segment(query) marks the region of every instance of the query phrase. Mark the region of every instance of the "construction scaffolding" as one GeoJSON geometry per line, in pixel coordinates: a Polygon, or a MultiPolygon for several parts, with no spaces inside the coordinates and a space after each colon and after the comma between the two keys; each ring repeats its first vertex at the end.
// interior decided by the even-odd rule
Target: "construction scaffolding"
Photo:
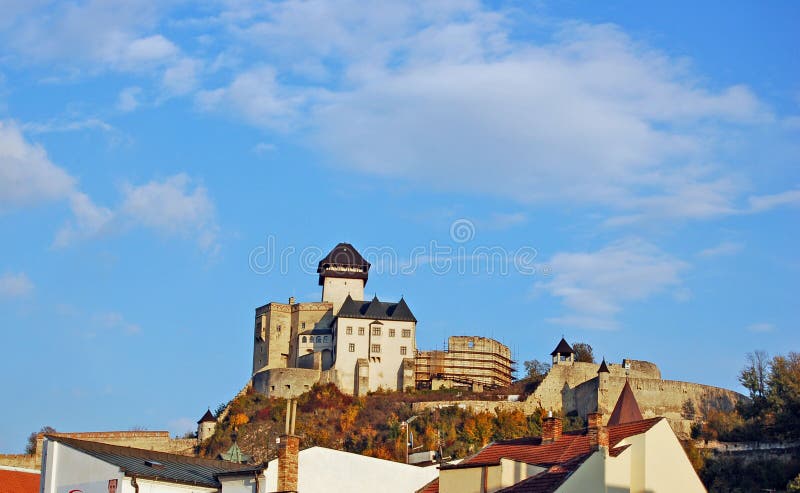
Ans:
{"type": "Polygon", "coordinates": [[[493,339],[474,336],[450,336],[444,350],[421,351],[417,353],[415,360],[416,365],[415,376],[418,388],[436,388],[458,386],[467,386],[487,388],[505,387],[511,383],[515,363],[511,358],[511,353],[508,347],[493,339]]]}

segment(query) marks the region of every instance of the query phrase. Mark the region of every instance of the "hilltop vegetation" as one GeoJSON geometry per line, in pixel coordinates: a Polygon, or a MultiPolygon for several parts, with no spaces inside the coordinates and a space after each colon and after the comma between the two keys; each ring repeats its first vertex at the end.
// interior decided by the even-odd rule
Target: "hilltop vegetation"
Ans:
{"type": "MultiPolygon", "coordinates": [[[[406,393],[378,392],[359,398],[342,394],[333,384],[315,386],[299,398],[296,432],[301,438],[301,448],[323,446],[386,459],[403,461],[405,457],[405,434],[402,423],[412,416],[412,402],[427,400],[456,400],[460,398],[481,396],[457,390],[406,393]]],[[[440,444],[445,457],[461,458],[477,450],[494,440],[541,434],[542,411],[526,417],[521,411],[476,413],[453,406],[448,408],[422,411],[410,425],[415,451],[440,449],[440,444]]],[[[275,440],[284,430],[286,399],[268,398],[251,391],[231,402],[227,416],[218,426],[215,435],[203,447],[201,454],[213,457],[230,448],[233,432],[237,433],[239,446],[258,461],[274,458],[276,454],[275,440]]],[[[576,418],[565,419],[568,430],[583,427],[583,421],[576,418]]]]}

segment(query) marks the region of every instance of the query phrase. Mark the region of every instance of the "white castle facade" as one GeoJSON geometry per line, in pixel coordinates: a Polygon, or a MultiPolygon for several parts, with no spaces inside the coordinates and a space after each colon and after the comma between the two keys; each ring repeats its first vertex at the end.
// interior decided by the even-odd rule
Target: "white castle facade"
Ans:
{"type": "Polygon", "coordinates": [[[401,390],[414,386],[414,359],[416,351],[416,319],[403,298],[394,303],[380,301],[376,296],[371,300],[363,299],[370,265],[352,245],[340,242],[318,265],[319,283],[322,291],[321,302],[297,302],[291,297],[287,303],[272,302],[256,309],[255,320],[252,384],[257,391],[270,396],[294,397],[306,391],[316,382],[333,383],[343,392],[359,396],[378,389],[401,390]]]}

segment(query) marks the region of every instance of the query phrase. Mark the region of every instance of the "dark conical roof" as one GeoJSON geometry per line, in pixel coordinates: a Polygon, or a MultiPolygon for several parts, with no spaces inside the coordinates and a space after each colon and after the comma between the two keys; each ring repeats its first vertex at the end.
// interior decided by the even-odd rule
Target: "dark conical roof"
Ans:
{"type": "Polygon", "coordinates": [[[205,422],[216,422],[216,420],[210,410],[207,410],[206,412],[200,419],[197,423],[199,424],[205,422]]]}
{"type": "Polygon", "coordinates": [[[411,320],[416,321],[410,309],[402,296],[400,300],[396,305],[394,309],[391,314],[392,318],[400,320],[411,320]]]}
{"type": "Polygon", "coordinates": [[[555,356],[557,354],[566,355],[575,353],[572,347],[568,344],[566,340],[562,337],[560,341],[557,346],[551,354],[551,356],[555,356]]]}
{"type": "Polygon", "coordinates": [[[600,366],[598,370],[598,374],[601,373],[610,373],[610,371],[606,363],[604,357],[603,359],[600,366]]]}
{"type": "Polygon", "coordinates": [[[627,379],[608,422],[609,426],[634,422],[644,420],[635,397],[627,379]]]}
{"type": "Polygon", "coordinates": [[[379,300],[377,296],[374,296],[372,300],[369,304],[364,315],[367,318],[379,319],[385,317],[386,311],[382,304],[379,300]]]}
{"type": "Polygon", "coordinates": [[[332,277],[356,279],[362,279],[366,282],[371,264],[365,260],[359,252],[350,243],[339,243],[319,262],[317,271],[320,275],[318,284],[323,285],[324,281],[324,277],[332,277]]]}

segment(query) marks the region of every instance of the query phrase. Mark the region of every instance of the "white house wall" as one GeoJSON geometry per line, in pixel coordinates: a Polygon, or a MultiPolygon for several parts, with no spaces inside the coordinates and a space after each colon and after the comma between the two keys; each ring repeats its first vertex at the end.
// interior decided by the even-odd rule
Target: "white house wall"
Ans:
{"type": "Polygon", "coordinates": [[[117,479],[119,493],[125,477],[118,467],[73,449],[60,443],[49,440],[45,440],[41,487],[41,493],[69,493],[75,490],[85,493],[108,493],[108,480],[117,479]]]}

